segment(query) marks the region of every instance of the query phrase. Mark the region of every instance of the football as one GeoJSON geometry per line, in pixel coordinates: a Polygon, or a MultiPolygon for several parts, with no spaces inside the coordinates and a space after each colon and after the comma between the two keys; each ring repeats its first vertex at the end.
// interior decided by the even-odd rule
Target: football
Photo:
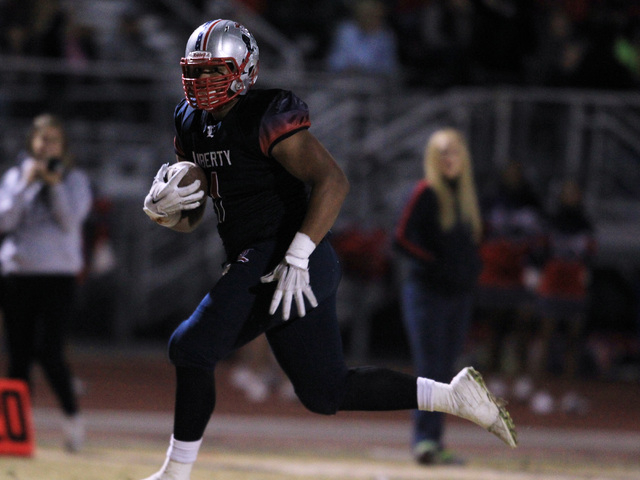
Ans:
{"type": "Polygon", "coordinates": [[[188,166],[188,170],[186,174],[181,180],[177,186],[182,187],[192,184],[195,180],[200,180],[200,185],[199,190],[201,190],[205,193],[198,208],[190,210],[184,210],[182,213],[182,217],[188,217],[190,221],[190,224],[197,222],[202,216],[206,208],[206,203],[209,186],[207,176],[203,169],[193,162],[184,161],[172,164],[168,167],[166,175],[167,180],[171,178],[178,170],[178,166],[183,169],[185,164],[188,166]]]}

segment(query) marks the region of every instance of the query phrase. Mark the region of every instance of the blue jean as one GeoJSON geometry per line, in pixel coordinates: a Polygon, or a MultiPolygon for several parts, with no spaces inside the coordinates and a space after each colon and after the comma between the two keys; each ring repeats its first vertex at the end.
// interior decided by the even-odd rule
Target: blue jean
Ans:
{"type": "MultiPolygon", "coordinates": [[[[415,373],[419,376],[429,378],[439,382],[448,383],[455,374],[455,365],[463,350],[473,312],[474,297],[472,292],[451,294],[444,294],[428,289],[420,279],[412,275],[403,279],[401,298],[403,313],[403,319],[411,352],[415,373]]],[[[414,425],[413,444],[426,440],[434,441],[442,448],[444,414],[436,412],[414,411],[414,425]]]]}

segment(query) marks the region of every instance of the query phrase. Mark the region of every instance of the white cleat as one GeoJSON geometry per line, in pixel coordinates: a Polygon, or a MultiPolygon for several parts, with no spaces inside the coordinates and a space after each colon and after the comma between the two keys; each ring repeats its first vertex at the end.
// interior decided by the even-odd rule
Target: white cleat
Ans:
{"type": "Polygon", "coordinates": [[[167,457],[163,466],[158,472],[151,476],[142,480],[190,480],[190,475],[193,464],[191,463],[181,463],[171,460],[167,457]]]}
{"type": "Polygon", "coordinates": [[[85,439],[85,429],[83,417],[78,414],[69,417],[65,416],[63,419],[62,428],[64,435],[64,448],[70,453],[77,453],[82,449],[85,439]]]}
{"type": "Polygon", "coordinates": [[[514,424],[508,412],[504,407],[505,401],[495,397],[487,388],[481,374],[472,367],[464,367],[453,379],[450,384],[454,403],[454,409],[451,413],[476,423],[495,435],[508,445],[515,448],[517,444],[517,438],[514,424]]]}

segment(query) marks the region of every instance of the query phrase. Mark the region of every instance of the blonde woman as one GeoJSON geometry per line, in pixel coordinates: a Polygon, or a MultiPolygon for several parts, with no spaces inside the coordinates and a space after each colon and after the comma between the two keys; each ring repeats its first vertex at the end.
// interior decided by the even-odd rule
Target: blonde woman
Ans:
{"type": "Polygon", "coordinates": [[[83,441],[84,430],[72,384],[72,376],[64,354],[66,326],[73,302],[77,277],[83,266],[82,225],[92,206],[92,197],[88,175],[72,165],[66,134],[60,119],[50,114],[42,114],[35,118],[27,137],[26,156],[4,174],[0,182],[0,232],[3,236],[0,252],[0,260],[2,268],[4,321],[9,355],[9,377],[29,381],[32,367],[36,361],[40,364],[62,408],[64,416],[65,447],[71,451],[79,450],[83,441]]]}
{"type": "MultiPolygon", "coordinates": [[[[445,383],[453,376],[457,360],[462,351],[473,312],[474,289],[481,266],[477,247],[481,236],[481,221],[468,146],[461,132],[451,127],[435,131],[429,138],[424,157],[424,177],[418,181],[403,212],[396,231],[395,244],[400,253],[401,289],[401,301],[404,323],[411,349],[415,373],[445,383]]],[[[439,413],[415,411],[413,446],[416,461],[421,464],[461,463],[459,459],[443,447],[443,415],[439,413]]]]}

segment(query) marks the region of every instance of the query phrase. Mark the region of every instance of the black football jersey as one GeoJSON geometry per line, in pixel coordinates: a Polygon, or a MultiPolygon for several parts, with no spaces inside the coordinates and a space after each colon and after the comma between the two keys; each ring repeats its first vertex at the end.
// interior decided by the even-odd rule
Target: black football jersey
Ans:
{"type": "Polygon", "coordinates": [[[271,155],[271,150],[277,143],[300,130],[310,127],[308,106],[290,91],[275,89],[267,90],[253,89],[243,96],[221,121],[217,121],[208,112],[191,108],[184,99],[176,108],[174,116],[176,130],[175,151],[181,159],[198,163],[205,171],[209,179],[209,192],[218,221],[218,231],[223,242],[229,260],[233,260],[245,249],[254,242],[277,237],[290,238],[300,226],[307,209],[307,191],[304,183],[287,172],[271,155]]]}

